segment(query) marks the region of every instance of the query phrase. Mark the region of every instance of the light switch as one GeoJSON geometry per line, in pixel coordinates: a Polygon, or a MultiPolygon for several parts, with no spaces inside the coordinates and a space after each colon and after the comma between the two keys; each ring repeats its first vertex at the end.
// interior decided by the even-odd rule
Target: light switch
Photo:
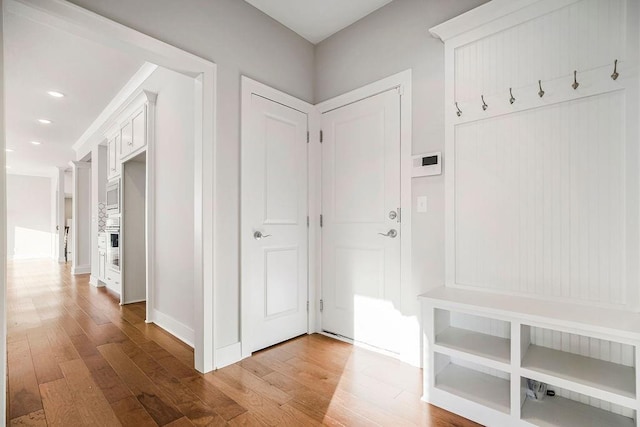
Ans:
{"type": "Polygon", "coordinates": [[[417,197],[416,209],[418,213],[426,213],[427,211],[427,197],[425,196],[421,196],[417,197]]]}

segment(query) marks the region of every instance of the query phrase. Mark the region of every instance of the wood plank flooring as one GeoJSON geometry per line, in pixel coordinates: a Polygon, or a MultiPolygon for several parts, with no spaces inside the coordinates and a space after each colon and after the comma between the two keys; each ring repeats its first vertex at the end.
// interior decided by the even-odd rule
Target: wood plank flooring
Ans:
{"type": "Polygon", "coordinates": [[[88,284],[88,276],[71,276],[69,267],[47,261],[15,261],[8,265],[7,307],[8,311],[8,424],[36,426],[219,426],[310,426],[314,425],[351,426],[383,425],[388,426],[472,426],[476,424],[420,401],[421,389],[421,371],[392,359],[319,335],[304,336],[257,353],[250,359],[203,376],[193,369],[193,352],[191,348],[156,326],[144,324],[145,308],[143,303],[120,307],[115,297],[103,288],[97,289],[88,284]]]}

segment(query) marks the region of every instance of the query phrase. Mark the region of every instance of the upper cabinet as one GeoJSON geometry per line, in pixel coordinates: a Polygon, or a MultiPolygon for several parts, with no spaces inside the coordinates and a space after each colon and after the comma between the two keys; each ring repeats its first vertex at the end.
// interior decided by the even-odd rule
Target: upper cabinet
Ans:
{"type": "Polygon", "coordinates": [[[136,110],[121,126],[122,143],[120,147],[120,158],[124,160],[131,155],[135,155],[147,146],[147,138],[148,132],[147,128],[149,124],[148,115],[148,105],[146,104],[136,110]]]}
{"type": "Polygon", "coordinates": [[[118,154],[120,150],[121,140],[121,136],[119,130],[115,133],[111,134],[107,141],[108,151],[108,179],[116,178],[120,175],[121,169],[121,165],[118,154]]]}
{"type": "Polygon", "coordinates": [[[109,129],[106,137],[108,149],[108,179],[120,177],[122,163],[146,150],[150,144],[153,134],[155,111],[156,94],[148,91],[143,91],[130,102],[122,108],[121,112],[109,129]]]}

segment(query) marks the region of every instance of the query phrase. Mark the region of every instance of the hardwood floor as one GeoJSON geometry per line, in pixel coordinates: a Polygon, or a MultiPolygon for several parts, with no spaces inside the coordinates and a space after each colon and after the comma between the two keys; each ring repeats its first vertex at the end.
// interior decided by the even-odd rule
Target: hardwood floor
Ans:
{"type": "Polygon", "coordinates": [[[119,306],[115,297],[102,288],[98,289],[88,285],[88,276],[70,276],[69,266],[61,266],[50,261],[20,261],[8,264],[7,308],[8,312],[8,421],[11,425],[52,426],[124,426],[280,425],[303,426],[309,425],[468,426],[476,424],[420,401],[421,387],[421,371],[395,360],[318,335],[304,336],[257,353],[252,358],[203,376],[193,369],[193,352],[191,348],[156,326],[144,324],[145,304],[119,306]]]}

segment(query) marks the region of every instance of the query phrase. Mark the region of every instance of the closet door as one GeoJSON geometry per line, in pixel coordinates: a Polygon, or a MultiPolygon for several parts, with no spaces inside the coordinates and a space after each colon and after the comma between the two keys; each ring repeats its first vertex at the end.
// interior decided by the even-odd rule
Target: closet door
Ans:
{"type": "Polygon", "coordinates": [[[243,125],[242,188],[242,278],[247,293],[242,297],[248,299],[246,316],[251,336],[251,351],[255,351],[292,338],[307,332],[308,259],[307,208],[307,114],[258,95],[252,94],[243,125]]]}

